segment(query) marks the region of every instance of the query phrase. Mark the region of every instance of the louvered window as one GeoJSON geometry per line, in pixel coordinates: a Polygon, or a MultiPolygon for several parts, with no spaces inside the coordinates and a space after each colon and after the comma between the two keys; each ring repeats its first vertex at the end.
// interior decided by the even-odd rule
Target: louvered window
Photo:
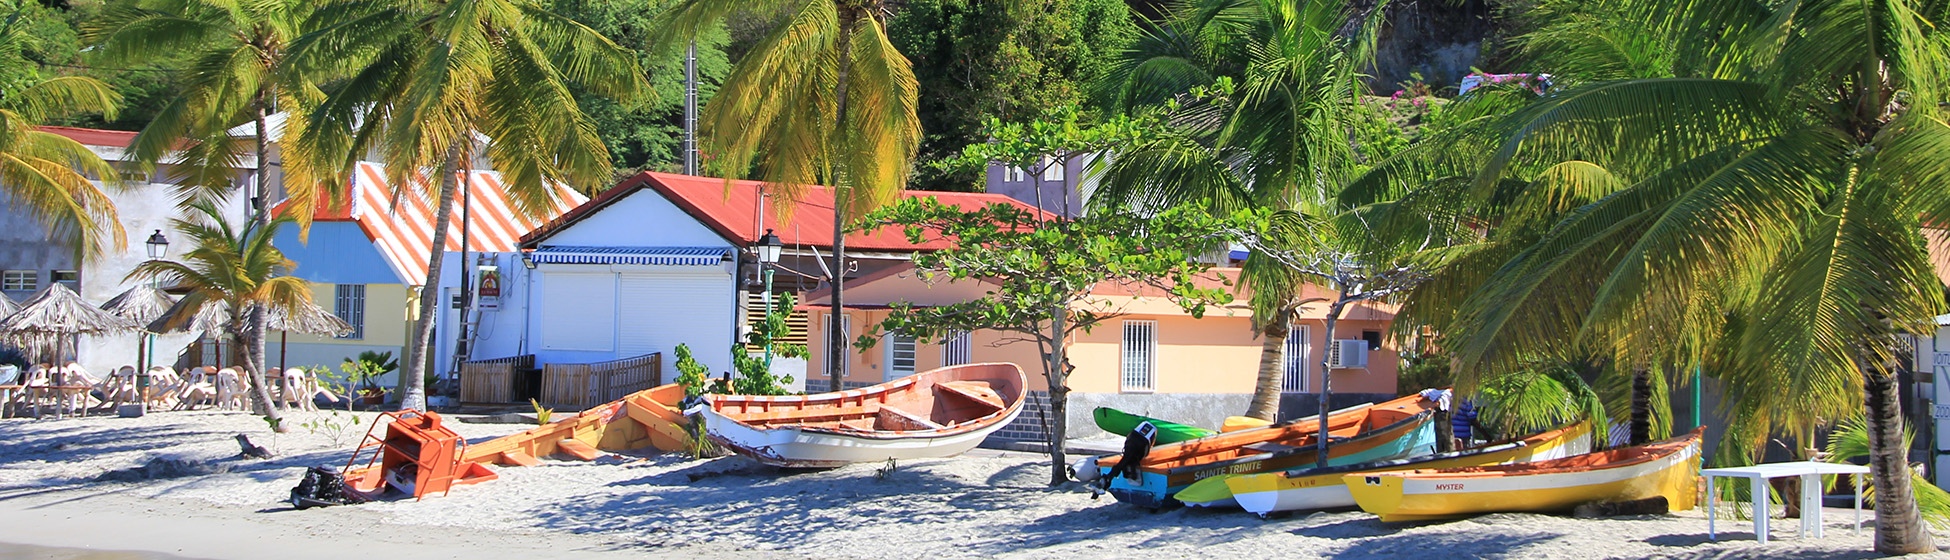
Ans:
{"type": "Polygon", "coordinates": [[[1156,339],[1157,325],[1156,321],[1124,321],[1123,326],[1122,349],[1122,389],[1126,391],[1150,391],[1155,389],[1156,349],[1156,339]]]}
{"type": "Polygon", "coordinates": [[[917,345],[914,337],[897,333],[891,333],[885,336],[887,373],[887,379],[891,380],[914,374],[916,369],[917,345]]]}

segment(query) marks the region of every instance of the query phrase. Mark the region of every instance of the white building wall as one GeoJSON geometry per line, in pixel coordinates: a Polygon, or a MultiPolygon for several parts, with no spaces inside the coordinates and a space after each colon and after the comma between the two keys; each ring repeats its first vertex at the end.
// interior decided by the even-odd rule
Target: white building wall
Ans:
{"type": "MultiPolygon", "coordinates": [[[[89,303],[99,305],[146,280],[127,278],[134,268],[148,259],[145,241],[159,229],[169,241],[165,260],[179,260],[183,254],[193,249],[191,240],[172,226],[171,220],[185,215],[176,205],[173,185],[149,183],[131,188],[103,187],[115,205],[124,233],[125,248],[119,251],[109,248],[97,260],[81,264],[79,294],[89,303]]],[[[139,364],[138,349],[141,335],[125,334],[105,337],[84,337],[80,346],[80,364],[98,376],[124,365],[139,364]]],[[[153,353],[154,363],[171,364],[182,350],[197,339],[195,333],[157,336],[157,347],[153,353]]],[[[242,222],[246,210],[241,195],[234,195],[219,206],[221,213],[232,222],[242,222]]]]}

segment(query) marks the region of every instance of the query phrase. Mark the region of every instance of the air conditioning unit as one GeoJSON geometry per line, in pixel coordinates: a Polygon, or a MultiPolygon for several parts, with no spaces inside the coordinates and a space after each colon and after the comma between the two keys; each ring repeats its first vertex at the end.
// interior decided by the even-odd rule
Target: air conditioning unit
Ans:
{"type": "Polygon", "coordinates": [[[1332,341],[1328,360],[1330,369],[1342,369],[1366,368],[1368,364],[1368,342],[1363,339],[1338,339],[1332,341]]]}

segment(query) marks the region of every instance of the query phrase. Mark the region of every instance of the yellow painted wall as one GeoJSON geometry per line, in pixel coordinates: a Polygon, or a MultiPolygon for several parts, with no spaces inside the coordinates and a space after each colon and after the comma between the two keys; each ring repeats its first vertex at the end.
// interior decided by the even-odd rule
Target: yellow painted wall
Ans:
{"type": "MultiPolygon", "coordinates": [[[[1250,326],[1250,317],[1213,315],[1196,319],[1183,315],[1133,315],[1109,320],[1087,333],[1080,333],[1071,338],[1068,350],[1074,369],[1070,383],[1072,391],[1094,393],[1120,393],[1122,321],[1151,319],[1159,324],[1155,393],[1250,393],[1254,390],[1262,345],[1250,326]]],[[[1030,378],[1032,390],[1046,390],[1036,344],[1018,334],[979,330],[971,339],[971,355],[976,362],[1011,362],[1020,365],[1030,378]]],[[[1334,388],[1337,393],[1394,393],[1399,363],[1399,348],[1385,339],[1383,347],[1370,353],[1370,367],[1363,370],[1334,370],[1334,388]]],[[[825,310],[813,310],[809,319],[814,327],[809,334],[808,392],[825,391],[825,310]]],[[[884,378],[884,350],[880,345],[863,353],[854,352],[847,382],[880,383],[884,378]]],[[[1385,330],[1388,321],[1352,316],[1387,316],[1385,312],[1357,308],[1337,323],[1338,338],[1359,339],[1363,330],[1385,330]]],[[[1310,364],[1317,363],[1327,344],[1323,318],[1302,319],[1312,334],[1310,364]]],[[[851,337],[856,338],[887,315],[886,310],[854,310],[851,337]]],[[[918,344],[916,371],[924,371],[941,366],[942,353],[938,345],[918,344]]],[[[1311,391],[1318,392],[1319,375],[1308,378],[1311,391]]]]}
{"type": "MultiPolygon", "coordinates": [[[[358,339],[341,339],[332,337],[291,333],[287,341],[293,344],[336,344],[352,346],[403,346],[408,337],[408,316],[417,310],[409,302],[409,288],[400,284],[366,284],[366,294],[365,327],[363,337],[358,339]]],[[[335,299],[335,285],[313,283],[311,287],[313,303],[328,310],[334,309],[335,299]]]]}

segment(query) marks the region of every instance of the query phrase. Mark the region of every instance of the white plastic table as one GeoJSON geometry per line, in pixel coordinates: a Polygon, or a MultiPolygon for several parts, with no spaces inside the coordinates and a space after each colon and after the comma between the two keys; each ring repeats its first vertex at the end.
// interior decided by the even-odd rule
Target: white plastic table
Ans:
{"type": "Polygon", "coordinates": [[[1700,472],[1706,479],[1710,540],[1717,540],[1715,528],[1715,504],[1717,497],[1714,486],[1714,477],[1748,478],[1752,486],[1754,532],[1759,543],[1766,543],[1768,539],[1769,499],[1767,479],[1796,476],[1801,479],[1801,536],[1822,537],[1822,491],[1821,476],[1855,474],[1854,531],[1860,533],[1862,475],[1870,473],[1869,467],[1846,464],[1802,461],[1726,468],[1704,469],[1700,472]]]}

